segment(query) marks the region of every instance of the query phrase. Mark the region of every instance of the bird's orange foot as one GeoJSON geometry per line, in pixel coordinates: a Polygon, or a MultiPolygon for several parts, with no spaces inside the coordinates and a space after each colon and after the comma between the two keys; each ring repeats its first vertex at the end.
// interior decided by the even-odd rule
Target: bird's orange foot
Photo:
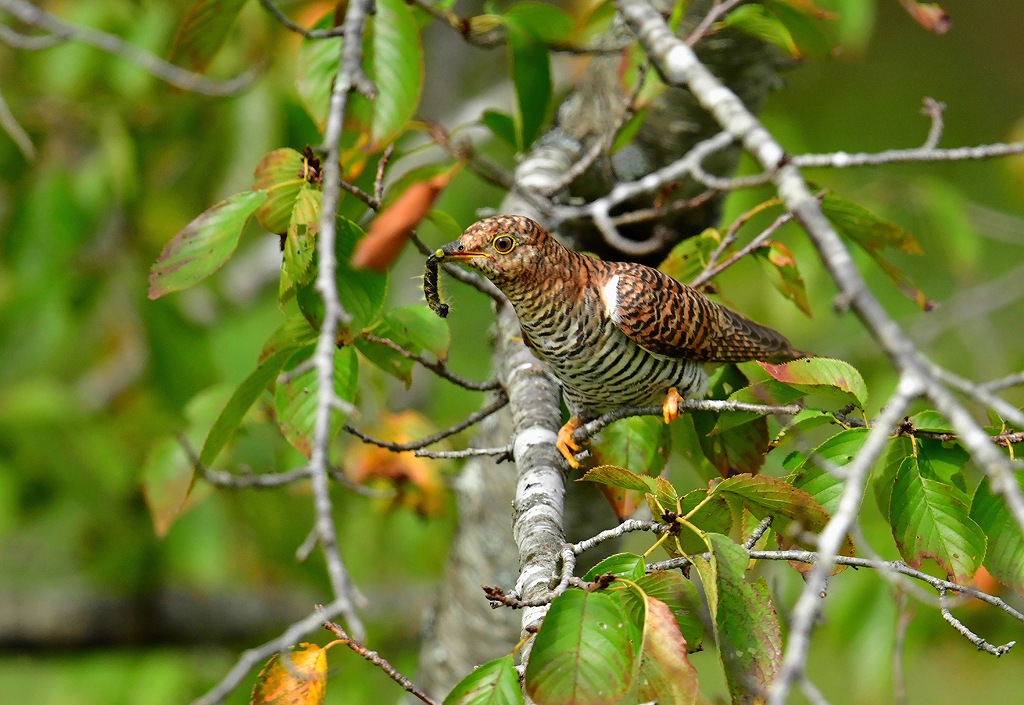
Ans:
{"type": "Polygon", "coordinates": [[[665,424],[669,424],[677,418],[679,414],[679,406],[683,399],[675,387],[669,389],[663,404],[663,416],[665,424]]]}
{"type": "Polygon", "coordinates": [[[575,431],[582,423],[581,419],[573,417],[559,430],[556,443],[556,448],[563,456],[571,467],[578,468],[580,464],[575,457],[575,453],[583,449],[578,443],[574,441],[572,436],[575,431]]]}

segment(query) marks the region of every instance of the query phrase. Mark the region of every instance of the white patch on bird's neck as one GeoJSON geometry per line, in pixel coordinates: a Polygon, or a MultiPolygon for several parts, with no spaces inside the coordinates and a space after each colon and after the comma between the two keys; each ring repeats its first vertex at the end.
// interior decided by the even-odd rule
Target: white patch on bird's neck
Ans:
{"type": "Polygon", "coordinates": [[[615,274],[601,289],[601,296],[604,306],[606,314],[617,324],[620,320],[620,316],[618,312],[618,300],[619,302],[618,289],[619,275],[615,274]]]}

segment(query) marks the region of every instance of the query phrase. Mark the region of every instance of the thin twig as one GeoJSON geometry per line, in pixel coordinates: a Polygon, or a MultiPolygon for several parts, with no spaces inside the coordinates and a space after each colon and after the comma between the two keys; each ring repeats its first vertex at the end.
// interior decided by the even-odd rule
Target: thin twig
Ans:
{"type": "Polygon", "coordinates": [[[981,388],[994,393],[1011,387],[1024,385],[1024,372],[1019,372],[1014,374],[987,382],[979,385],[981,388]]]}
{"type": "Polygon", "coordinates": [[[671,529],[670,525],[654,521],[636,520],[626,520],[615,527],[605,530],[594,536],[571,545],[573,553],[578,555],[606,541],[619,538],[630,532],[641,531],[650,531],[656,533],[663,533],[671,529]]]}
{"type": "Polygon", "coordinates": [[[934,149],[938,144],[942,135],[944,126],[943,121],[943,112],[947,106],[943,103],[926,96],[923,100],[922,114],[929,118],[931,122],[928,134],[922,147],[926,149],[934,149]]]}
{"type": "Polygon", "coordinates": [[[461,459],[482,456],[494,456],[497,462],[503,462],[512,459],[512,445],[505,445],[507,446],[492,448],[468,448],[463,450],[445,451],[438,451],[423,449],[418,449],[413,454],[418,457],[427,457],[437,459],[461,459]]]}
{"type": "Polygon", "coordinates": [[[446,429],[419,440],[405,443],[396,443],[376,438],[348,425],[343,427],[345,431],[359,438],[365,442],[396,452],[402,452],[420,449],[456,434],[495,413],[508,404],[508,397],[502,392],[497,395],[495,400],[485,407],[469,415],[465,419],[446,429]]]}
{"type": "Polygon", "coordinates": [[[28,35],[17,32],[5,24],[0,23],[0,41],[16,49],[34,51],[49,49],[69,41],[69,35],[59,34],[35,35],[28,35]]]}
{"type": "Polygon", "coordinates": [[[500,388],[500,382],[495,379],[487,380],[483,382],[476,382],[465,378],[449,370],[443,361],[437,360],[431,360],[422,355],[407,350],[391,339],[383,338],[367,332],[360,336],[368,341],[385,346],[407,359],[414,361],[433,372],[440,377],[471,391],[488,391],[500,388]]]}
{"type": "Polygon", "coordinates": [[[432,698],[412,683],[412,681],[403,675],[385,659],[376,652],[368,649],[348,635],[340,625],[330,621],[325,621],[323,626],[337,636],[342,643],[366,660],[379,668],[389,677],[397,683],[404,689],[427,705],[440,705],[440,703],[432,698]]]}
{"type": "Polygon", "coordinates": [[[967,627],[950,612],[946,604],[946,588],[939,588],[940,611],[945,621],[980,650],[999,657],[1010,651],[1016,642],[1012,641],[1000,646],[995,646],[976,634],[967,627]]]}
{"type": "Polygon", "coordinates": [[[720,264],[707,267],[691,282],[691,286],[698,287],[706,283],[719,274],[732,266],[738,261],[764,246],[781,227],[794,219],[793,213],[784,213],[748,243],[725,261],[720,264]]]}
{"type": "Polygon", "coordinates": [[[126,42],[118,36],[88,27],[73,25],[24,0],[0,0],[0,9],[5,10],[27,24],[52,33],[57,36],[85,43],[135,64],[152,75],[181,89],[209,96],[222,96],[236,94],[251,85],[253,78],[248,72],[237,78],[223,81],[209,78],[200,74],[184,69],[132,44],[126,42]]]}
{"type": "Polygon", "coordinates": [[[292,21],[272,0],[259,0],[264,8],[269,12],[284,26],[288,29],[303,36],[305,39],[325,39],[335,37],[340,37],[344,35],[344,27],[335,27],[323,30],[309,30],[292,21]]]}
{"type": "Polygon", "coordinates": [[[763,519],[742,544],[744,549],[751,550],[772,525],[773,519],[773,515],[768,515],[763,519]]]}
{"type": "Polygon", "coordinates": [[[684,40],[687,45],[694,46],[708,33],[712,25],[722,16],[739,4],[745,0],[727,0],[723,3],[722,0],[715,0],[715,4],[708,12],[698,25],[684,40]]]}
{"type": "Polygon", "coordinates": [[[26,159],[30,161],[35,159],[37,154],[34,144],[28,134],[11,111],[1,91],[0,93],[0,126],[10,137],[22,153],[26,159]]]}

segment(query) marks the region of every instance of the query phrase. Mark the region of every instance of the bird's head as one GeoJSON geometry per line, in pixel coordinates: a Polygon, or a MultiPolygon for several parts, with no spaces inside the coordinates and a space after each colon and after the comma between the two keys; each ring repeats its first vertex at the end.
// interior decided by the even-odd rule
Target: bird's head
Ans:
{"type": "Polygon", "coordinates": [[[457,261],[479,271],[508,293],[507,286],[514,282],[522,282],[530,280],[556,243],[537,222],[523,216],[496,216],[479,221],[466,229],[458,239],[443,246],[433,255],[440,260],[457,261]]]}

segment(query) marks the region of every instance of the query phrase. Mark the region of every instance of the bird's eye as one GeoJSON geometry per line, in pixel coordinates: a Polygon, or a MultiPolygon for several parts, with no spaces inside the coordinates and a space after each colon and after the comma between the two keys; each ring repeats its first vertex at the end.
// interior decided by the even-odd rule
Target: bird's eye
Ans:
{"type": "Polygon", "coordinates": [[[502,235],[495,238],[492,243],[494,250],[499,254],[506,254],[512,251],[516,244],[515,239],[507,235],[502,235]]]}

